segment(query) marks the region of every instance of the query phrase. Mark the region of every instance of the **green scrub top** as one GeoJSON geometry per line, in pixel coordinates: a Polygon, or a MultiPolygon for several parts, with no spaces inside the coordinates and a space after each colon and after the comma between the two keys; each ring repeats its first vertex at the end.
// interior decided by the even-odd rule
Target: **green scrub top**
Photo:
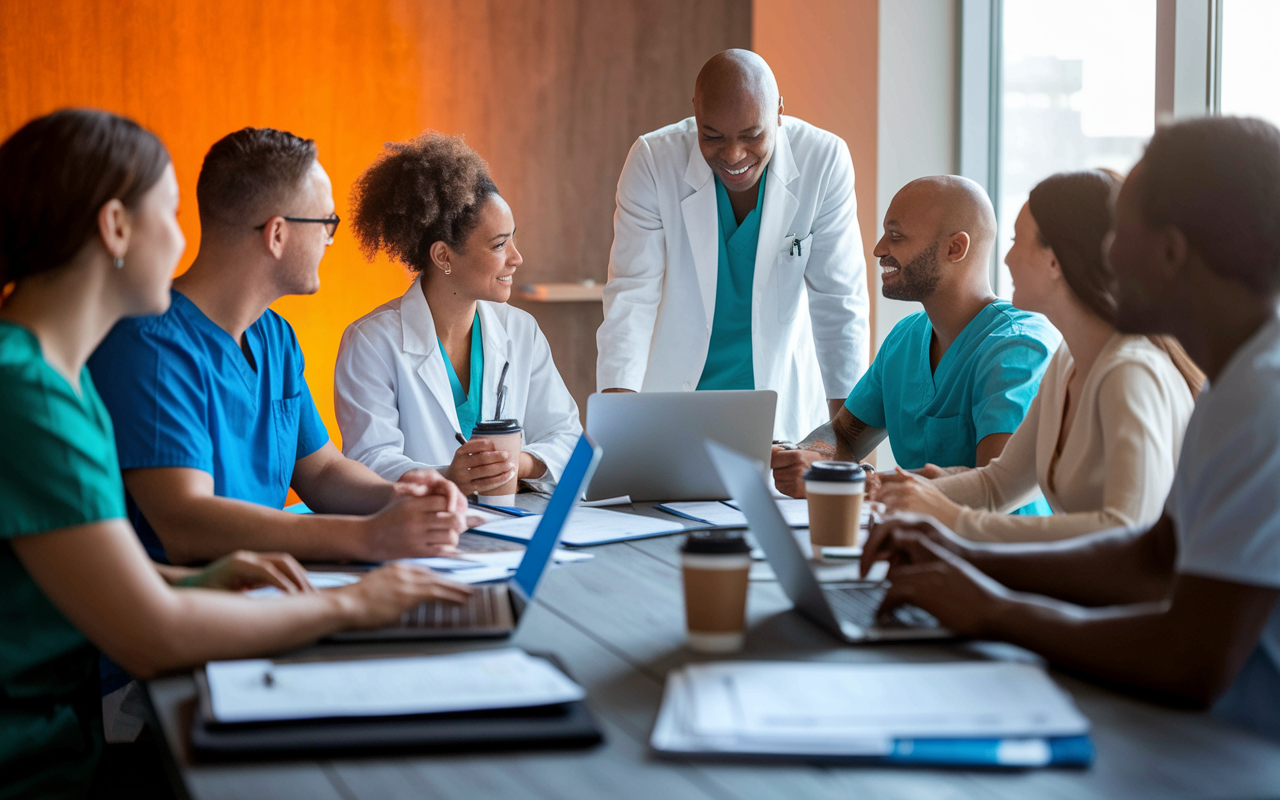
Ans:
{"type": "Polygon", "coordinates": [[[754,271],[767,171],[766,167],[759,182],[756,205],[738,225],[727,191],[719,179],[715,178],[720,235],[718,239],[718,271],[712,332],[706,360],[697,390],[755,389],[752,342],[752,295],[754,271]]]}
{"type": "Polygon", "coordinates": [[[483,343],[480,318],[477,310],[473,323],[471,338],[469,393],[464,390],[442,342],[438,338],[438,343],[450,384],[460,430],[464,437],[469,439],[476,423],[481,414],[482,389],[484,362],[483,343]]]}
{"type": "Polygon", "coordinates": [[[0,797],[81,797],[88,790],[102,747],[97,651],[45,596],[17,558],[10,541],[67,527],[126,517],[125,501],[111,422],[86,368],[81,372],[79,393],[44,360],[38,339],[25,328],[0,319],[0,415],[5,431],[5,455],[0,460],[0,776],[0,797]]]}
{"type": "MultiPolygon", "coordinates": [[[[970,321],[933,369],[929,352],[934,328],[923,310],[899,321],[884,341],[867,372],[848,397],[844,406],[863,423],[887,430],[894,458],[905,469],[917,469],[930,462],[943,467],[976,465],[976,444],[989,435],[1015,431],[1037,393],[1042,376],[1062,337],[1043,315],[1018,310],[1005,300],[991,302],[970,321]]],[[[1014,513],[1045,515],[1053,513],[1042,497],[1014,513]]]]}

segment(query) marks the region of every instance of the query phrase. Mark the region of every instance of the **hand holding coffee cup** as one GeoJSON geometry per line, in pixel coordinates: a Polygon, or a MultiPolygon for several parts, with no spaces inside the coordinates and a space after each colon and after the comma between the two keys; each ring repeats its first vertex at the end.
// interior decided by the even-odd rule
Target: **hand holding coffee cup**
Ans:
{"type": "Polygon", "coordinates": [[[502,419],[476,422],[467,445],[461,446],[458,453],[469,450],[468,445],[476,444],[476,449],[480,448],[471,474],[466,475],[470,488],[455,480],[465,494],[475,494],[496,505],[512,505],[518,488],[518,467],[522,446],[522,427],[517,419],[502,419]]]}
{"type": "Polygon", "coordinates": [[[682,549],[682,570],[689,649],[710,653],[729,653],[741,650],[744,644],[745,610],[751,560],[750,548],[740,531],[694,531],[689,534],[682,549]]]}
{"type": "Polygon", "coordinates": [[[810,535],[814,560],[821,561],[824,547],[853,547],[857,545],[861,522],[861,514],[866,476],[864,469],[856,462],[816,461],[804,476],[805,489],[808,500],[810,535]]]}

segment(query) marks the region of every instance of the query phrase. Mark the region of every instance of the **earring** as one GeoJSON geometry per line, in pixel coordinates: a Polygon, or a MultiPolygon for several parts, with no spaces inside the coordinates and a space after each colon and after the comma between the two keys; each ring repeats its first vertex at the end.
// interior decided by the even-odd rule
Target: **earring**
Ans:
{"type": "Polygon", "coordinates": [[[444,270],[444,274],[448,275],[451,274],[451,268],[447,268],[444,270]]]}
{"type": "Polygon", "coordinates": [[[118,270],[123,269],[124,265],[124,259],[122,256],[118,256],[113,259],[112,264],[114,268],[118,270]]]}

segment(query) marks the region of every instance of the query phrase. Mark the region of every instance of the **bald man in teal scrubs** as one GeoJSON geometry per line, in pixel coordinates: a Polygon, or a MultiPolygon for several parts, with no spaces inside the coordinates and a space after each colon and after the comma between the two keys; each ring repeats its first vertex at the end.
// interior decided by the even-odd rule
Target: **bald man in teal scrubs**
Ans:
{"type": "MultiPolygon", "coordinates": [[[[874,251],[883,270],[883,293],[887,298],[922,302],[925,309],[900,321],[885,340],[866,375],[857,384],[833,422],[814,431],[796,450],[775,449],[772,466],[777,487],[791,496],[804,497],[803,473],[813,461],[825,458],[860,461],[887,435],[899,466],[934,476],[953,470],[981,466],[998,456],[1035,396],[1044,370],[1062,337],[1043,316],[1021,311],[994,295],[987,275],[996,233],[995,214],[985,193],[974,181],[954,176],[939,176],[913,181],[897,193],[886,214],[883,236],[874,251]]],[[[1015,513],[1050,514],[1047,503],[1041,498],[1015,513]]]]}

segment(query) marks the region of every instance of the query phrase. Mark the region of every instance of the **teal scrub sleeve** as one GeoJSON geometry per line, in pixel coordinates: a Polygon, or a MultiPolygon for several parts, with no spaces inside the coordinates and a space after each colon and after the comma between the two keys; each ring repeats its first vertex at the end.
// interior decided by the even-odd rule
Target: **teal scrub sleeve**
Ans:
{"type": "MultiPolygon", "coordinates": [[[[70,386],[49,376],[0,372],[0,379],[7,384],[0,393],[0,418],[5,421],[5,453],[0,462],[0,539],[44,533],[51,530],[125,517],[124,489],[114,457],[109,424],[99,405],[100,423],[89,416],[70,386]]],[[[90,403],[95,402],[92,383],[84,372],[80,386],[90,403]]]]}
{"type": "Polygon", "coordinates": [[[977,443],[989,435],[1013,432],[1022,421],[1038,391],[1040,382],[1054,351],[1046,343],[1033,336],[1018,332],[1004,334],[993,334],[980,356],[974,372],[974,388],[973,421],[977,443]]]}
{"type": "Polygon", "coordinates": [[[193,468],[214,474],[214,446],[205,416],[208,405],[203,366],[198,355],[172,339],[151,333],[148,328],[162,318],[133,319],[119,322],[91,358],[89,366],[102,399],[112,415],[121,470],[148,468],[193,468]]]}
{"type": "Polygon", "coordinates": [[[884,404],[882,366],[886,359],[886,348],[882,347],[880,352],[849,395],[844,404],[845,408],[859,420],[869,426],[882,429],[888,427],[884,404]]]}

